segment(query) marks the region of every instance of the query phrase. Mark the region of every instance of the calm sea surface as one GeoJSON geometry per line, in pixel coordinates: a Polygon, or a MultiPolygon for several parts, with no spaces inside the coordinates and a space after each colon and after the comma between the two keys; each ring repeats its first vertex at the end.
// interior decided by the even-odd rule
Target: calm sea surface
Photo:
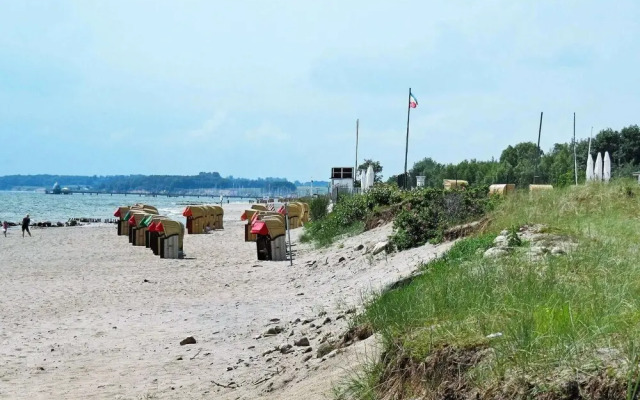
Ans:
{"type": "MultiPolygon", "coordinates": [[[[113,213],[117,207],[139,203],[149,204],[157,207],[160,214],[178,219],[182,218],[182,212],[187,204],[210,204],[219,201],[219,197],[196,197],[192,196],[180,197],[152,197],[133,195],[89,195],[85,194],[59,195],[31,192],[0,191],[0,221],[20,222],[28,212],[33,222],[45,221],[58,222],[64,222],[71,218],[114,218],[113,213]]],[[[250,199],[228,199],[232,202],[246,202],[250,199]]]]}

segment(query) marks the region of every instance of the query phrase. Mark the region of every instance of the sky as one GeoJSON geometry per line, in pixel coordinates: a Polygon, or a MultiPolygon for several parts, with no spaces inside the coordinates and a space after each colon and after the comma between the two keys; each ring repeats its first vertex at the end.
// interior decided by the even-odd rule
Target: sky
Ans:
{"type": "Polygon", "coordinates": [[[411,112],[408,166],[428,156],[442,163],[498,158],[507,145],[537,140],[540,111],[544,111],[541,148],[548,151],[554,143],[571,141],[575,111],[577,138],[587,138],[592,130],[640,124],[640,22],[640,2],[633,0],[602,1],[596,0],[463,1],[459,0],[323,0],[165,1],[161,0],[59,1],[22,0],[0,2],[0,175],[45,173],[83,175],[144,174],[194,175],[202,171],[237,177],[285,177],[291,180],[328,180],[331,168],[355,165],[356,118],[360,121],[358,158],[380,160],[384,177],[403,172],[409,87],[419,103],[411,112]]]}

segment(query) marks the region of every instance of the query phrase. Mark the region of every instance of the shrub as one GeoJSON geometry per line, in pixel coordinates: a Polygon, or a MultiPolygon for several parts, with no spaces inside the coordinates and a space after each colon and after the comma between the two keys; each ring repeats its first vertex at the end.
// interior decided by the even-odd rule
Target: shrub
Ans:
{"type": "Polygon", "coordinates": [[[408,192],[402,212],[401,210],[394,221],[394,233],[391,237],[391,245],[398,250],[403,250],[422,245],[429,241],[439,242],[443,238],[444,230],[455,224],[466,222],[471,219],[479,217],[492,208],[494,200],[487,197],[488,188],[482,187],[463,190],[446,191],[441,189],[425,189],[408,192]]]}
{"type": "Polygon", "coordinates": [[[494,200],[487,197],[488,187],[471,188],[460,191],[445,191],[441,189],[427,189],[403,191],[391,185],[378,184],[364,194],[355,195],[341,194],[331,213],[321,218],[315,216],[314,208],[319,209],[317,213],[326,212],[327,207],[322,205],[321,201],[329,201],[325,198],[312,200],[310,205],[312,222],[305,226],[305,232],[301,238],[302,241],[313,241],[320,245],[329,245],[337,236],[347,233],[360,233],[364,228],[364,222],[382,209],[391,214],[397,213],[394,223],[394,234],[391,238],[391,246],[401,250],[418,246],[430,241],[441,241],[445,229],[454,224],[464,222],[482,215],[491,207],[494,200]]]}
{"type": "Polygon", "coordinates": [[[362,195],[351,195],[347,196],[343,196],[339,202],[334,207],[333,212],[329,215],[333,218],[340,224],[345,225],[350,225],[356,222],[362,222],[366,216],[368,211],[366,197],[362,195]]]}
{"type": "Polygon", "coordinates": [[[312,221],[317,221],[321,220],[325,218],[328,212],[328,208],[330,201],[329,197],[325,196],[319,196],[314,198],[309,201],[310,215],[312,221]]]}
{"type": "Polygon", "coordinates": [[[378,184],[373,187],[368,191],[365,194],[367,206],[371,210],[379,206],[387,206],[399,203],[402,201],[402,193],[397,187],[387,184],[378,184]]]}

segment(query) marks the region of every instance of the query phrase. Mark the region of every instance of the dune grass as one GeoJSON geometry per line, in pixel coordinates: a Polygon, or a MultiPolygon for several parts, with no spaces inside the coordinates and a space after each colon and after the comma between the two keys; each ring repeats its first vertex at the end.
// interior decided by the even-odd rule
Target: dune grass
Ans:
{"type": "Polygon", "coordinates": [[[305,230],[300,237],[300,242],[305,243],[314,243],[316,247],[325,247],[330,245],[335,242],[338,238],[357,235],[364,231],[364,223],[358,222],[347,225],[341,225],[333,223],[319,223],[317,221],[311,223],[305,227],[305,230]]]}
{"type": "MultiPolygon", "coordinates": [[[[491,215],[492,221],[486,233],[457,242],[447,255],[424,266],[425,273],[403,288],[385,293],[374,298],[359,317],[359,322],[371,324],[382,337],[387,354],[394,353],[420,361],[444,345],[459,347],[475,345],[490,349],[492,356],[465,373],[467,379],[479,388],[495,387],[514,379],[528,382],[533,391],[555,390],[548,377],[595,374],[608,368],[608,373],[628,380],[629,391],[637,390],[636,370],[627,366],[637,364],[640,342],[640,189],[635,182],[622,181],[606,185],[596,184],[538,193],[518,193],[502,202],[491,215]],[[528,224],[543,224],[548,231],[569,237],[578,243],[577,250],[566,255],[550,256],[535,262],[518,253],[496,260],[483,259],[482,255],[501,229],[528,224]]],[[[338,398],[375,399],[375,394],[384,392],[383,367],[369,367],[368,373],[350,380],[339,392],[338,398]]]]}

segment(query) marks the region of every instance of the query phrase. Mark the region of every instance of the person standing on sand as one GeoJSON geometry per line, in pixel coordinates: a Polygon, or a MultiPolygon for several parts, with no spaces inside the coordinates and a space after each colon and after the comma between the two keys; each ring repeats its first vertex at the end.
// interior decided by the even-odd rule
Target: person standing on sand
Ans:
{"type": "Polygon", "coordinates": [[[29,228],[30,220],[29,215],[28,213],[24,219],[23,217],[22,224],[22,234],[24,238],[25,230],[29,235],[31,238],[31,232],[30,234],[29,228]]]}
{"type": "Polygon", "coordinates": [[[7,221],[3,221],[2,225],[2,229],[5,237],[7,236],[8,225],[7,221]]]}

